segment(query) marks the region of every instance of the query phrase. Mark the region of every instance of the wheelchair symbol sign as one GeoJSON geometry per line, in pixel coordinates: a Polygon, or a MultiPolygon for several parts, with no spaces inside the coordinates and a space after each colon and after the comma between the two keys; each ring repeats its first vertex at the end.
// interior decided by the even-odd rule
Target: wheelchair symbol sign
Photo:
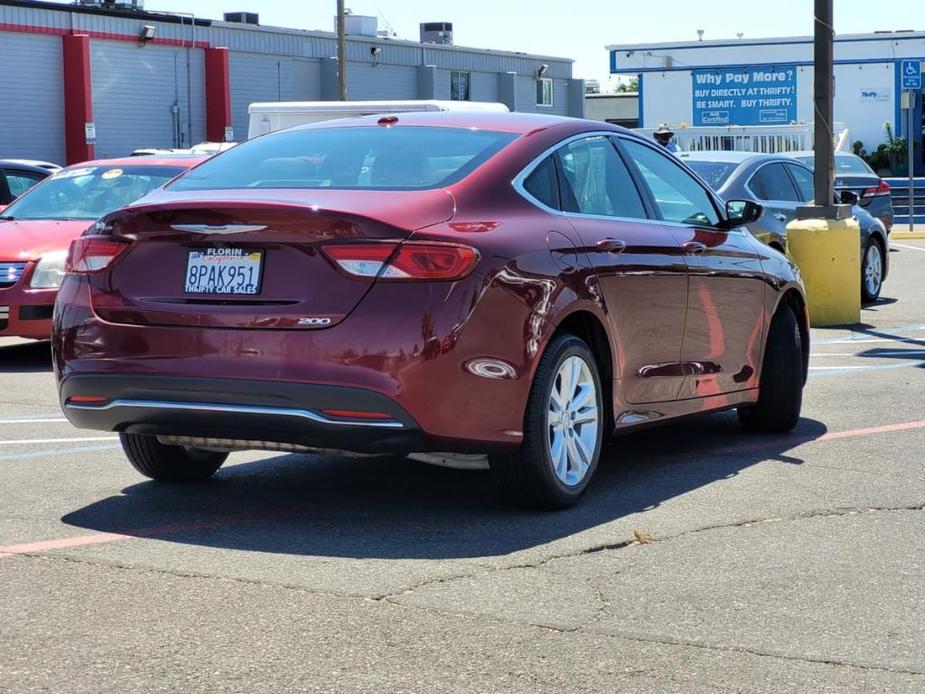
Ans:
{"type": "Polygon", "coordinates": [[[902,89],[918,90],[922,88],[921,62],[917,60],[905,60],[901,62],[902,85],[902,89]]]}

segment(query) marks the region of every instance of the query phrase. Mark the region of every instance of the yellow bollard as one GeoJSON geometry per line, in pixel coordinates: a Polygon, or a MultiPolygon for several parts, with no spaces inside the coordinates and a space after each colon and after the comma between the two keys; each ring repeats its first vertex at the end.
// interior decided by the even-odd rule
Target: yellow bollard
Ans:
{"type": "Polygon", "coordinates": [[[820,327],[860,323],[861,280],[860,275],[860,230],[856,219],[850,218],[844,220],[818,219],[796,220],[787,225],[788,254],[800,269],[805,286],[812,327],[820,327]]]}

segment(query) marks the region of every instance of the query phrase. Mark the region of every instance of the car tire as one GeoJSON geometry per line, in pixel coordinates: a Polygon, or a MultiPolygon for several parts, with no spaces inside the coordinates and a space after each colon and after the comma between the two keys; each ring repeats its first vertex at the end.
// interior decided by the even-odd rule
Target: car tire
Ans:
{"type": "Polygon", "coordinates": [[[877,300],[882,288],[884,259],[882,246],[876,239],[870,238],[865,247],[862,259],[861,270],[861,295],[863,303],[871,303],[877,300]]]}
{"type": "Polygon", "coordinates": [[[802,338],[793,309],[788,304],[782,304],[772,318],[765,350],[759,384],[758,403],[737,409],[740,422],[745,431],[775,433],[788,432],[796,426],[800,416],[804,378],[802,338]]]}
{"type": "Polygon", "coordinates": [[[222,466],[229,454],[180,446],[173,446],[160,443],[156,436],[122,433],[120,439],[123,449],[131,464],[139,473],[153,480],[167,482],[193,482],[205,480],[213,475],[222,466]]]}
{"type": "Polygon", "coordinates": [[[584,494],[597,467],[605,429],[609,430],[602,418],[606,416],[599,372],[593,353],[583,340],[573,335],[563,334],[553,338],[541,358],[529,394],[524,418],[523,441],[518,452],[490,455],[490,467],[493,475],[510,496],[521,505],[548,510],[564,509],[575,505],[584,494]]]}

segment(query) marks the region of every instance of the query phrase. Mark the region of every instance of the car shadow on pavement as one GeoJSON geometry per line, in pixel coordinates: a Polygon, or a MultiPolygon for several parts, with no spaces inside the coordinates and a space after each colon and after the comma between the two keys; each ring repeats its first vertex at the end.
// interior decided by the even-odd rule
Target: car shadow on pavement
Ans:
{"type": "Polygon", "coordinates": [[[49,341],[38,341],[36,342],[26,342],[0,346],[0,373],[24,373],[47,372],[53,371],[50,345],[49,341]]]}
{"type": "Polygon", "coordinates": [[[803,418],[794,433],[772,436],[747,435],[740,430],[734,413],[695,418],[619,437],[607,447],[592,488],[579,506],[565,512],[547,513],[525,510],[510,506],[487,473],[444,469],[393,457],[339,459],[300,455],[279,456],[226,466],[209,482],[192,485],[173,485],[145,482],[126,487],[121,495],[109,497],[66,515],[62,521],[81,528],[199,546],[285,554],[362,558],[440,559],[501,555],[544,544],[649,508],[768,460],[797,465],[803,461],[786,452],[825,433],[824,424],[803,418]]]}

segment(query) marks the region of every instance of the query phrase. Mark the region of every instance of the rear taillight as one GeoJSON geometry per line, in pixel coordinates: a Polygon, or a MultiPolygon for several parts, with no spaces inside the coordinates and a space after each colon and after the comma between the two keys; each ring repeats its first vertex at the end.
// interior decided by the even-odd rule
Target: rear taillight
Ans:
{"type": "Polygon", "coordinates": [[[106,268],[129,247],[128,243],[114,240],[109,237],[95,236],[83,236],[74,240],[71,244],[64,270],[69,273],[78,273],[82,274],[96,272],[106,268]]]}
{"type": "Polygon", "coordinates": [[[397,242],[345,244],[331,244],[322,247],[325,255],[344,273],[356,277],[378,278],[384,280],[424,280],[441,281],[462,279],[471,273],[480,258],[476,250],[458,243],[422,242],[397,242]]]}
{"type": "Polygon", "coordinates": [[[881,179],[878,186],[865,189],[862,194],[862,197],[871,197],[877,195],[882,195],[889,194],[891,190],[890,186],[885,180],[881,179]]]}

